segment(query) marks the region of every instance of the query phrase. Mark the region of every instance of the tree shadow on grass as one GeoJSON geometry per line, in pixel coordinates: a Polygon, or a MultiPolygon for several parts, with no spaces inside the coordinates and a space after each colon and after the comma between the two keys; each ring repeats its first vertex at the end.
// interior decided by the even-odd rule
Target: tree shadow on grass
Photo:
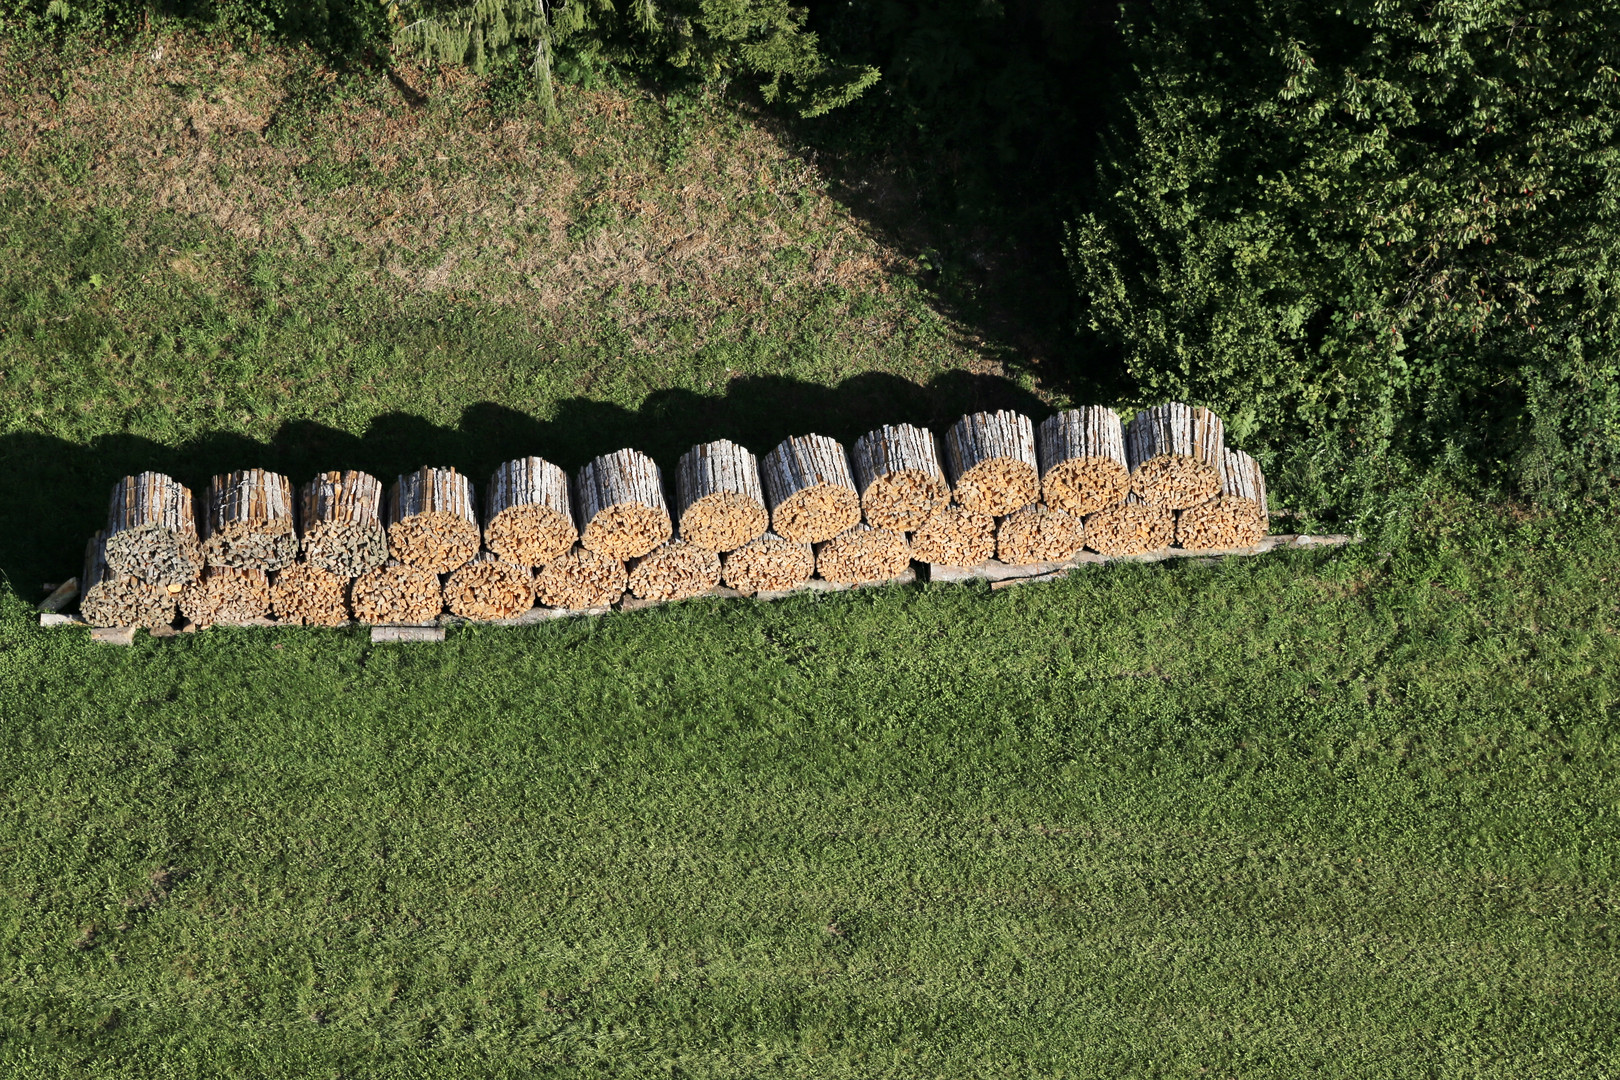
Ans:
{"type": "Polygon", "coordinates": [[[361,436],[306,420],[288,422],[266,443],[231,433],[208,433],[171,447],[134,435],[111,435],[81,445],[47,435],[23,432],[0,437],[0,474],[13,479],[0,504],[0,571],[24,600],[36,600],[47,582],[59,582],[80,572],[85,542],[105,521],[110,488],[124,475],[147,470],[166,472],[200,494],[214,473],[259,466],[287,474],[298,485],[322,470],[359,468],[391,483],[399,473],[422,465],[453,466],[471,477],[480,493],[489,475],[503,461],[535,453],[572,472],[597,455],[632,446],[653,456],[669,478],[680,455],[696,443],[727,437],[763,455],[787,436],[813,432],[833,436],[848,446],[862,434],[885,423],[915,423],[942,432],[963,413],[984,409],[1015,408],[1038,420],[1051,411],[1009,379],[957,371],[944,374],[925,386],[881,373],[860,374],[832,387],[776,376],[735,378],[722,396],[703,396],[681,388],[652,393],[638,410],[580,398],[564,400],[547,421],[500,404],[483,402],[467,406],[455,427],[442,427],[413,414],[393,413],[376,416],[361,436]]]}

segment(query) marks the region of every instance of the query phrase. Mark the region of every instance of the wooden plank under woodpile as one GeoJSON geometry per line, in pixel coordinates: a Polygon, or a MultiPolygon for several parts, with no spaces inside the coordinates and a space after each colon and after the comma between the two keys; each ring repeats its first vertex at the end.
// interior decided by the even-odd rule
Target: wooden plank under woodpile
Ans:
{"type": "Polygon", "coordinates": [[[1086,546],[1099,553],[1111,557],[1137,555],[1168,547],[1174,539],[1174,512],[1168,506],[1148,504],[1132,491],[1123,505],[1099,512],[1084,519],[1086,546]]]}
{"type": "Polygon", "coordinates": [[[443,593],[439,576],[433,571],[409,565],[397,559],[390,559],[384,566],[369,571],[354,581],[350,591],[352,609],[357,620],[368,625],[425,623],[437,618],[443,610],[443,593]]]}
{"type": "Polygon", "coordinates": [[[598,457],[580,469],[576,477],[576,494],[581,547],[619,562],[644,555],[671,538],[672,522],[663,491],[660,469],[650,457],[631,448],[598,457]]]}
{"type": "Polygon", "coordinates": [[[177,597],[180,613],[189,621],[200,626],[215,624],[238,624],[269,615],[271,601],[269,577],[266,571],[256,568],[209,565],[198,580],[185,586],[177,597]]]}
{"type": "Polygon", "coordinates": [[[272,577],[270,591],[271,611],[281,623],[318,626],[341,626],[349,621],[347,598],[349,582],[345,577],[306,562],[300,562],[276,572],[272,577]]]}
{"type": "Polygon", "coordinates": [[[145,580],[113,570],[106,558],[107,534],[98,531],[91,539],[86,549],[80,604],[81,615],[92,627],[144,627],[150,629],[171,625],[175,618],[178,587],[145,580]]]}
{"type": "Polygon", "coordinates": [[[448,574],[473,559],[481,548],[482,539],[476,515],[471,481],[452,468],[425,467],[399,476],[390,491],[386,518],[390,557],[406,565],[435,574],[448,574]]]}
{"type": "Polygon", "coordinates": [[[851,463],[865,519],[873,527],[908,533],[919,529],[934,512],[949,504],[951,496],[932,431],[912,425],[886,425],[858,438],[851,451],[851,463]]]}
{"type": "Polygon", "coordinates": [[[471,562],[452,572],[443,587],[445,603],[451,613],[464,618],[483,621],[513,618],[532,608],[535,601],[533,572],[528,566],[509,561],[489,551],[483,551],[471,562]]]}
{"type": "Polygon", "coordinates": [[[813,434],[785,439],[762,462],[761,470],[773,531],[787,540],[809,544],[831,539],[861,521],[860,499],[843,445],[829,437],[813,434]]]}
{"type": "Polygon", "coordinates": [[[1103,406],[1091,406],[1059,413],[1042,422],[1037,431],[1037,454],[1041,470],[1042,497],[1049,509],[1082,516],[1122,504],[1129,489],[1130,473],[1120,417],[1113,409],[1103,406]]]}
{"type": "Polygon", "coordinates": [[[504,559],[525,567],[541,566],[571,549],[579,537],[570,506],[567,475],[561,468],[538,457],[531,456],[503,463],[491,477],[486,492],[484,540],[489,550],[504,559]]]}
{"type": "Polygon", "coordinates": [[[1134,417],[1125,430],[1126,457],[1131,471],[1131,490],[1146,502],[1178,511],[1209,500],[1219,492],[1225,425],[1212,411],[1174,402],[1145,409],[1134,417]]]}
{"type": "Polygon", "coordinates": [[[1040,484],[1033,426],[1028,416],[1005,410],[996,412],[981,412],[963,416],[946,434],[946,464],[956,503],[964,508],[993,516],[1005,515],[1040,499],[1040,484]]]}
{"type": "Polygon", "coordinates": [[[535,591],[538,602],[548,607],[576,610],[606,607],[618,601],[625,591],[626,571],[622,561],[586,548],[578,543],[571,551],[547,563],[535,577],[535,591]]]}
{"type": "Polygon", "coordinates": [[[1002,518],[997,522],[996,537],[997,560],[1010,565],[1022,565],[1065,561],[1079,554],[1087,543],[1084,519],[1078,515],[1051,508],[1044,504],[1034,504],[1002,518]]]}
{"type": "Polygon", "coordinates": [[[815,546],[815,564],[818,575],[827,581],[844,584],[856,584],[891,579],[910,568],[911,553],[904,534],[874,527],[862,522],[841,534],[815,546]]]}
{"type": "Polygon", "coordinates": [[[679,461],[676,480],[676,518],[680,537],[716,553],[734,550],[762,536],[769,523],[756,456],[742,446],[724,439],[693,446],[679,461]]]}
{"type": "Polygon", "coordinates": [[[145,472],[121,479],[113,488],[110,500],[105,547],[106,564],[115,576],[131,576],[160,585],[183,585],[195,579],[203,568],[204,560],[194,514],[193,496],[189,489],[162,473],[145,472]]]}
{"type": "Polygon", "coordinates": [[[774,533],[768,532],[756,540],[722,556],[722,579],[726,586],[746,594],[783,591],[797,588],[805,583],[816,570],[812,545],[790,541],[774,533]]]}
{"type": "Polygon", "coordinates": [[[912,556],[927,563],[963,566],[975,565],[993,557],[995,549],[995,519],[990,514],[952,505],[937,510],[910,536],[912,556]]]}
{"type": "Polygon", "coordinates": [[[631,562],[628,569],[627,588],[635,597],[648,600],[669,601],[684,599],[701,594],[719,583],[721,575],[720,555],[707,548],[677,537],[654,551],[631,562]]]}
{"type": "Polygon", "coordinates": [[[350,580],[384,564],[389,556],[387,535],[382,519],[382,484],[377,478],[360,470],[322,472],[304,485],[300,492],[299,513],[300,536],[304,560],[313,567],[350,580]]]}
{"type": "Polygon", "coordinates": [[[1228,450],[1224,452],[1220,492],[1213,500],[1183,510],[1177,515],[1176,542],[1183,548],[1200,551],[1249,547],[1267,535],[1269,526],[1267,493],[1263,473],[1253,457],[1240,451],[1228,450]]]}
{"type": "Polygon", "coordinates": [[[244,469],[214,476],[205,494],[200,534],[205,558],[209,566],[276,570],[292,563],[298,556],[299,544],[295,526],[293,490],[288,477],[261,469],[244,469]]]}

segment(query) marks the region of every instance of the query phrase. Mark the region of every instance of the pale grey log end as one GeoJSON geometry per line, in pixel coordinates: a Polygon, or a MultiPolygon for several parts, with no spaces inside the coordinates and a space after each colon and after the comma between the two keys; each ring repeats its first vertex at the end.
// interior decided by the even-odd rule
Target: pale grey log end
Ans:
{"type": "Polygon", "coordinates": [[[82,617],[75,615],[63,614],[52,611],[41,612],[39,619],[39,625],[43,628],[86,625],[82,617]]]}
{"type": "Polygon", "coordinates": [[[96,627],[91,630],[91,640],[95,642],[126,646],[132,645],[137,627],[96,627]]]}
{"type": "Polygon", "coordinates": [[[444,627],[412,626],[372,626],[371,631],[371,643],[404,642],[442,642],[446,639],[444,627]]]}

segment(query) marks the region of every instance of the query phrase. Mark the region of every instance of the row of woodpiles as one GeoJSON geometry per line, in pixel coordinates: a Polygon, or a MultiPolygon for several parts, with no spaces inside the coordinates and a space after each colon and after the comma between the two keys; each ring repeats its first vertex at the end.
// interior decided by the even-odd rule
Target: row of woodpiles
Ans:
{"type": "Polygon", "coordinates": [[[198,625],[266,619],[313,625],[424,623],[445,612],[482,621],[517,617],[536,605],[576,610],[608,606],[628,593],[650,602],[683,599],[723,584],[746,594],[792,590],[815,576],[844,585],[900,576],[913,561],[970,566],[995,558],[1014,564],[1067,561],[1086,547],[1113,557],[1179,545],[1198,550],[1244,547],[1266,534],[1266,484],[1254,459],[1224,447],[1222,422],[1207,410],[1172,404],[1146,410],[1126,425],[1105,406],[1061,412],[1035,428],[1027,417],[1008,411],[965,415],[946,434],[942,451],[930,430],[910,425],[886,425],[845,446],[821,434],[789,438],[760,460],[726,439],[693,447],[677,464],[671,504],[659,466],[643,453],[629,449],[595,458],[573,477],[537,456],[506,462],[489,479],[480,515],[472,483],[452,468],[424,468],[400,476],[385,495],[380,480],[360,471],[323,473],[296,490],[287,477],[255,468],[215,476],[200,499],[172,478],[151,472],[124,478],[113,490],[106,527],[88,545],[80,609],[92,625],[156,627],[181,616],[198,625]]]}

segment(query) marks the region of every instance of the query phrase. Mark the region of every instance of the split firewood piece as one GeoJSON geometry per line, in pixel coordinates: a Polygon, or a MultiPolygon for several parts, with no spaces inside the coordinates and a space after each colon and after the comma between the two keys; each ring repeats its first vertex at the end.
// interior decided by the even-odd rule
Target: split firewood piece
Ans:
{"type": "Polygon", "coordinates": [[[424,467],[414,472],[400,475],[389,492],[387,528],[390,555],[401,563],[436,574],[448,574],[471,560],[481,548],[481,536],[474,507],[472,482],[452,468],[424,467]]]}
{"type": "Polygon", "coordinates": [[[105,557],[114,576],[131,576],[160,585],[184,585],[200,575],[204,562],[195,516],[193,497],[189,489],[162,473],[148,472],[125,477],[112,488],[106,532],[105,557]]]}
{"type": "Polygon", "coordinates": [[[727,586],[743,593],[787,591],[802,586],[816,570],[813,548],[808,544],[789,541],[772,532],[766,532],[760,538],[722,556],[722,579],[727,586]]]}
{"type": "Polygon", "coordinates": [[[139,626],[151,629],[170,625],[174,621],[178,586],[174,588],[117,571],[109,566],[106,556],[107,536],[106,532],[96,532],[87,546],[79,609],[86,622],[95,627],[139,626]]]}
{"type": "Polygon", "coordinates": [[[576,610],[609,606],[622,598],[626,583],[626,570],[622,561],[576,544],[570,551],[546,564],[536,576],[534,585],[537,599],[543,606],[576,610]]]}
{"type": "Polygon", "coordinates": [[[958,566],[974,566],[991,559],[995,550],[995,520],[991,515],[957,506],[947,506],[933,513],[911,537],[911,550],[914,557],[927,563],[958,566]]]}
{"type": "Polygon", "coordinates": [[[188,620],[199,625],[215,623],[234,624],[266,616],[270,610],[270,586],[268,574],[262,569],[209,565],[200,578],[184,587],[177,597],[180,613],[188,620]]]}
{"type": "Polygon", "coordinates": [[[638,451],[629,448],[598,457],[581,469],[575,478],[581,531],[580,544],[586,549],[620,562],[647,554],[672,536],[672,523],[662,487],[661,473],[653,459],[638,451]]]}
{"type": "Polygon", "coordinates": [[[877,528],[903,532],[917,531],[934,512],[950,503],[951,494],[932,431],[909,424],[887,425],[866,434],[855,442],[850,456],[866,522],[877,528]]]}
{"type": "Polygon", "coordinates": [[[1224,423],[1210,410],[1171,403],[1146,409],[1133,418],[1125,430],[1126,455],[1131,472],[1131,490],[1146,502],[1175,510],[1184,509],[1209,500],[1219,493],[1224,433],[1224,423]]]}
{"type": "Polygon", "coordinates": [[[488,620],[514,618],[534,607],[534,574],[528,566],[509,561],[486,550],[450,575],[443,588],[446,605],[453,614],[472,620],[488,620]]]}
{"type": "Polygon", "coordinates": [[[1080,553],[1085,545],[1086,534],[1084,520],[1078,515],[1051,508],[1044,504],[1034,504],[1000,519],[996,525],[997,560],[1010,565],[1025,565],[1034,563],[1067,561],[1080,553]]]}
{"type": "Polygon", "coordinates": [[[1140,554],[1169,546],[1174,538],[1174,512],[1165,506],[1149,504],[1132,491],[1123,505],[1088,516],[1084,521],[1086,545],[1101,554],[1112,557],[1140,554]]]}
{"type": "Polygon", "coordinates": [[[492,474],[486,493],[484,541],[490,551],[511,562],[524,567],[542,566],[568,551],[579,538],[569,503],[567,474],[560,468],[538,457],[529,456],[504,463],[492,474]]]}
{"type": "Polygon", "coordinates": [[[720,556],[708,548],[678,537],[650,553],[629,563],[627,582],[628,590],[639,599],[662,601],[686,599],[704,592],[718,584],[721,576],[720,556]]]}
{"type": "Polygon", "coordinates": [[[829,437],[814,434],[789,438],[772,450],[762,462],[762,475],[773,531],[789,541],[814,544],[841,534],[861,521],[860,499],[843,446],[829,437]]]}
{"type": "Polygon", "coordinates": [[[1130,472],[1125,451],[1121,419],[1113,409],[1103,406],[1092,406],[1062,412],[1042,422],[1037,432],[1037,454],[1041,471],[1042,495],[1048,508],[1082,516],[1122,504],[1129,489],[1130,472]]]}
{"type": "Polygon", "coordinates": [[[436,619],[443,610],[443,591],[438,575],[432,571],[406,564],[397,559],[390,559],[384,566],[371,570],[354,581],[351,587],[351,602],[356,619],[362,623],[374,625],[425,623],[436,619]]]}
{"type": "Polygon", "coordinates": [[[676,493],[678,531],[683,538],[713,552],[729,552],[760,537],[768,527],[769,517],[765,508],[757,460],[747,449],[725,439],[692,447],[678,462],[676,493]]]}
{"type": "Polygon", "coordinates": [[[349,618],[346,596],[349,583],[346,578],[307,562],[300,562],[278,571],[271,579],[270,600],[272,611],[281,623],[321,626],[337,626],[345,624],[349,618]]]}
{"type": "Polygon", "coordinates": [[[346,579],[354,578],[384,564],[389,556],[387,535],[382,520],[382,485],[378,479],[364,472],[349,470],[326,472],[318,475],[301,488],[299,521],[304,558],[311,566],[346,579]]]}
{"type": "Polygon", "coordinates": [[[842,584],[856,584],[890,579],[909,569],[912,555],[903,533],[876,528],[862,522],[837,536],[815,546],[815,564],[818,575],[825,580],[842,584]]]}
{"type": "Polygon", "coordinates": [[[1220,494],[1214,500],[1183,510],[1177,515],[1176,540],[1180,547],[1190,550],[1214,550],[1250,547],[1265,537],[1269,529],[1267,492],[1263,473],[1254,458],[1244,452],[1227,450],[1223,455],[1222,486],[1220,494]]]}
{"type": "Polygon", "coordinates": [[[994,516],[1006,515],[1039,499],[1040,488],[1033,425],[1027,416],[1005,410],[993,413],[983,412],[963,416],[946,434],[946,462],[958,506],[994,516]]]}
{"type": "Polygon", "coordinates": [[[278,570],[296,560],[299,547],[295,526],[292,486],[285,476],[260,469],[247,469],[214,476],[206,493],[202,525],[202,547],[209,566],[278,570]]]}

